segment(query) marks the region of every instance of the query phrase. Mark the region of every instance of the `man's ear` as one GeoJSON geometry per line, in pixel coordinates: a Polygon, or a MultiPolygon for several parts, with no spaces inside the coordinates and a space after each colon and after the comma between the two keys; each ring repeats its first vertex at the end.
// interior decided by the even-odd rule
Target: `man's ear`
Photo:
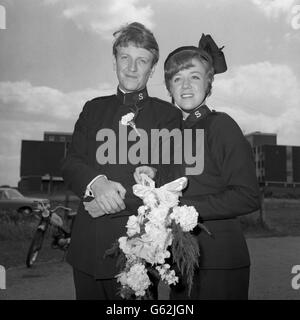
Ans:
{"type": "Polygon", "coordinates": [[[156,65],[157,64],[153,65],[152,69],[151,69],[149,77],[151,78],[153,75],[155,71],[156,65]]]}
{"type": "Polygon", "coordinates": [[[116,58],[114,54],[112,57],[113,69],[113,71],[116,71],[116,58]]]}

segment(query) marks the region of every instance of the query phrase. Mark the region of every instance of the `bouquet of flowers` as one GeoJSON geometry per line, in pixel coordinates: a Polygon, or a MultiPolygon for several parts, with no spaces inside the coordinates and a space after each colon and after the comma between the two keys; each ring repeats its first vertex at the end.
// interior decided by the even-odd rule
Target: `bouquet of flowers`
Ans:
{"type": "Polygon", "coordinates": [[[117,244],[107,253],[110,255],[118,253],[118,264],[121,269],[120,273],[116,276],[117,280],[121,285],[120,294],[123,298],[128,299],[134,297],[138,299],[142,299],[146,297],[150,287],[152,285],[151,276],[155,275],[159,279],[169,285],[177,285],[179,278],[172,267],[174,264],[186,281],[190,292],[192,284],[194,269],[198,264],[200,254],[198,244],[195,238],[190,232],[198,225],[198,214],[194,207],[190,206],[179,206],[179,196],[182,196],[181,191],[187,186],[187,177],[182,177],[159,188],[155,188],[155,182],[145,174],[141,174],[142,178],[142,182],[133,186],[133,190],[134,194],[142,199],[144,204],[138,208],[137,215],[131,215],[128,220],[126,227],[127,231],[127,235],[119,238],[117,244]],[[173,260],[171,264],[166,262],[173,260]]]}

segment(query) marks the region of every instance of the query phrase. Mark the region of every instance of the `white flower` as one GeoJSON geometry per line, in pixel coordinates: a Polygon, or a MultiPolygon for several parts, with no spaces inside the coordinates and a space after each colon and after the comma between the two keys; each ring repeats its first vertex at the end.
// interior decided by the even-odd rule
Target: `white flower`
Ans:
{"type": "Polygon", "coordinates": [[[154,224],[149,221],[145,225],[145,233],[142,237],[142,239],[148,239],[148,242],[154,242],[158,244],[162,247],[164,247],[164,245],[168,236],[169,232],[162,226],[164,225],[158,226],[154,224]]]}
{"type": "Polygon", "coordinates": [[[164,265],[158,266],[156,268],[158,271],[162,280],[164,281],[169,285],[173,284],[173,285],[177,283],[179,279],[178,278],[175,274],[175,272],[174,270],[170,270],[170,265],[168,264],[162,264],[164,265]]]}
{"type": "Polygon", "coordinates": [[[173,212],[171,213],[170,218],[174,219],[177,224],[180,224],[181,228],[186,232],[190,231],[194,229],[198,222],[198,213],[193,206],[189,206],[183,205],[185,206],[177,207],[173,208],[173,212]]]}
{"type": "MultiPolygon", "coordinates": [[[[187,179],[180,178],[160,188],[155,188],[155,183],[149,177],[144,183],[135,185],[133,188],[134,194],[143,199],[144,205],[139,207],[137,214],[129,217],[126,226],[128,237],[119,237],[119,247],[125,255],[126,260],[123,271],[117,275],[118,282],[122,284],[121,294],[125,298],[129,288],[133,291],[137,297],[145,295],[146,291],[151,283],[145,267],[146,263],[150,264],[150,268],[156,268],[159,273],[160,279],[169,285],[178,283],[178,278],[168,264],[164,263],[171,256],[170,249],[174,237],[171,226],[172,220],[179,224],[184,232],[190,231],[198,224],[198,214],[194,207],[182,206],[178,206],[178,199],[181,194],[181,190],[186,186],[187,179]]],[[[131,119],[128,113],[127,118],[122,119],[124,123],[130,124],[131,119]]]]}
{"type": "Polygon", "coordinates": [[[124,236],[122,238],[121,236],[118,240],[120,249],[126,254],[130,254],[130,247],[128,245],[127,240],[128,238],[124,236]]]}
{"type": "Polygon", "coordinates": [[[131,215],[128,220],[127,223],[126,227],[127,229],[127,234],[130,238],[131,237],[136,234],[140,232],[140,226],[138,217],[134,215],[131,215]]]}
{"type": "Polygon", "coordinates": [[[127,114],[123,116],[122,116],[121,120],[121,124],[124,125],[128,126],[129,125],[129,121],[130,122],[133,120],[134,116],[135,116],[133,112],[131,112],[127,114]]]}
{"type": "Polygon", "coordinates": [[[147,219],[153,224],[157,226],[163,226],[165,223],[169,210],[169,208],[165,206],[159,205],[159,206],[151,210],[147,216],[147,219]]]}
{"type": "Polygon", "coordinates": [[[143,253],[139,256],[144,259],[148,262],[152,264],[159,263],[164,263],[165,259],[170,257],[170,252],[166,249],[171,245],[172,241],[172,229],[167,229],[162,226],[158,226],[154,225],[150,222],[145,223],[145,233],[141,237],[142,242],[143,240],[144,246],[143,251],[140,252],[143,253]]]}
{"type": "Polygon", "coordinates": [[[156,264],[162,264],[166,261],[164,260],[170,257],[170,252],[167,250],[163,250],[165,251],[160,251],[156,254],[155,261],[156,264]]]}
{"type": "Polygon", "coordinates": [[[120,273],[117,277],[117,281],[121,283],[123,287],[124,286],[127,286],[134,290],[136,296],[143,296],[151,283],[149,278],[147,274],[147,271],[144,265],[140,263],[137,263],[132,266],[128,272],[124,272],[120,273]]]}
{"type": "Polygon", "coordinates": [[[133,120],[135,116],[136,115],[132,112],[131,112],[127,114],[123,116],[122,116],[121,120],[121,124],[123,125],[130,126],[134,129],[137,135],[140,136],[140,133],[139,133],[133,120]]]}
{"type": "Polygon", "coordinates": [[[138,214],[142,216],[145,215],[146,212],[148,207],[146,206],[140,206],[138,209],[138,214]]]}

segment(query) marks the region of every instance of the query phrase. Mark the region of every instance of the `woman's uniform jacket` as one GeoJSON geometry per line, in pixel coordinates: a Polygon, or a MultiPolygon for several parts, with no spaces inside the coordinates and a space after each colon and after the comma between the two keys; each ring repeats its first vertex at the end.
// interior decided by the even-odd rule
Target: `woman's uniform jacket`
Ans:
{"type": "MultiPolygon", "coordinates": [[[[205,225],[212,234],[212,238],[202,230],[197,236],[200,247],[200,269],[230,269],[250,266],[249,255],[247,245],[237,217],[258,210],[260,206],[260,195],[257,181],[252,149],[236,122],[228,114],[212,111],[204,105],[189,115],[184,124],[184,128],[193,130],[193,139],[187,143],[193,143],[193,151],[196,143],[202,143],[201,139],[196,142],[195,133],[197,129],[204,129],[204,167],[200,175],[186,175],[189,181],[181,199],[181,204],[194,205],[205,225]]],[[[186,167],[182,166],[177,176],[184,176],[186,167]]]]}

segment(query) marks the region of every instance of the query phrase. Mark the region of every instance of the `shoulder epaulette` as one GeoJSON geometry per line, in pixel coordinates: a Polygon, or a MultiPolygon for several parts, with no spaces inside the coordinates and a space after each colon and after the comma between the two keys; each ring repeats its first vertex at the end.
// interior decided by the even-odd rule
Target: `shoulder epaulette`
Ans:
{"type": "Polygon", "coordinates": [[[171,107],[175,107],[174,106],[173,104],[169,102],[156,97],[151,97],[151,99],[163,104],[167,105],[171,107]]]}
{"type": "Polygon", "coordinates": [[[93,102],[95,101],[104,100],[112,97],[115,95],[106,95],[108,96],[103,96],[94,98],[89,101],[93,102]]]}
{"type": "Polygon", "coordinates": [[[217,111],[213,109],[212,109],[210,114],[212,115],[216,115],[227,114],[225,112],[217,111]]]}

